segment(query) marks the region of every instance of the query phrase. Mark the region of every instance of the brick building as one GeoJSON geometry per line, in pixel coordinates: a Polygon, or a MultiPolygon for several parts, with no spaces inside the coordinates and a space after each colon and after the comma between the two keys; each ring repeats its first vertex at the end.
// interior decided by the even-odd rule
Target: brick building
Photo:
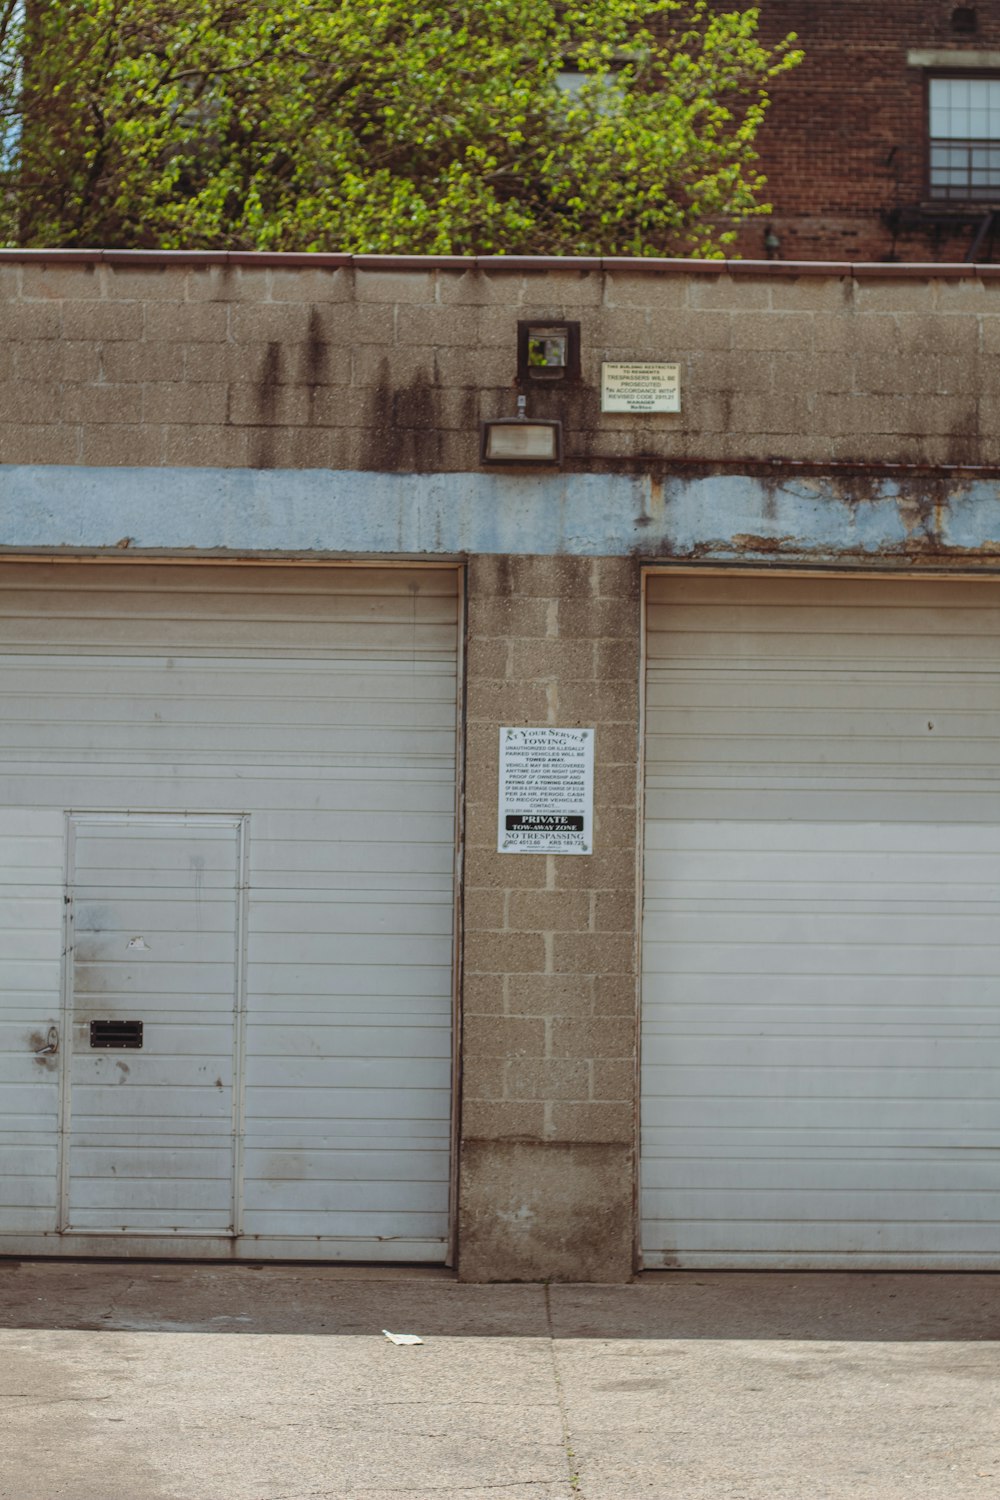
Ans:
{"type": "Polygon", "coordinates": [[[998,252],[992,214],[1000,205],[1000,4],[995,0],[960,6],[945,0],[899,0],[878,7],[861,0],[766,0],[761,9],[761,35],[770,43],[795,30],[806,55],[804,62],[772,87],[772,107],[759,137],[760,165],[767,177],[774,216],[747,224],[739,237],[741,254],[754,260],[768,253],[784,259],[934,262],[993,259],[998,252]]]}
{"type": "MultiPolygon", "coordinates": [[[[6,1081],[0,1139],[1,1253],[448,1262],[465,1278],[628,1279],[636,1266],[995,1267],[1000,1113],[995,1094],[1000,866],[1000,272],[954,266],[911,273],[875,266],[25,251],[0,254],[0,1068],[6,1081]],[[564,742],[593,747],[593,811],[581,791],[578,849],[512,850],[503,831],[566,809],[564,742]],[[562,425],[562,465],[484,460],[480,422],[511,418],[520,392],[533,419],[562,425]],[[543,748],[531,815],[501,799],[500,748],[530,733],[543,748]],[[678,366],[680,410],[616,409],[603,380],[646,380],[652,363],[678,366]],[[524,363],[525,339],[564,363],[524,363]]],[[[505,426],[498,439],[514,457],[554,430],[505,426]]]]}

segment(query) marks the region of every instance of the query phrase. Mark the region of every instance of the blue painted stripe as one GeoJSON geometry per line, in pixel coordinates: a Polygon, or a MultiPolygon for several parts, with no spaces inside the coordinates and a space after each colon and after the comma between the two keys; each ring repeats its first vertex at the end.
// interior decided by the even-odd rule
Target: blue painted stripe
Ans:
{"type": "Polygon", "coordinates": [[[910,478],[857,481],[798,477],[782,482],[744,475],[655,479],[645,476],[499,474],[479,472],[427,476],[336,471],[44,466],[4,466],[0,468],[0,549],[56,551],[122,548],[140,552],[461,558],[466,554],[631,555],[656,559],[828,559],[937,553],[1000,559],[1000,486],[996,482],[910,478]]]}

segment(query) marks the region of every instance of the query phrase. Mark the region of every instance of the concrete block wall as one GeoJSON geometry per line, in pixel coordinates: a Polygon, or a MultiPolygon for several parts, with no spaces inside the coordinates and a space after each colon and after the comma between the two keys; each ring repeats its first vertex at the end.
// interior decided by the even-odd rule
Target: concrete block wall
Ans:
{"type": "MultiPolygon", "coordinates": [[[[638,737],[641,560],[841,555],[870,521],[879,486],[870,472],[822,472],[832,459],[863,465],[1000,463],[1000,277],[871,274],[846,266],[805,274],[723,265],[574,262],[530,268],[516,261],[377,266],[336,256],[304,266],[287,261],[14,258],[0,256],[0,464],[23,465],[6,493],[56,519],[42,549],[110,550],[105,506],[114,481],[179,519],[175,530],[135,549],[368,557],[442,555],[467,561],[466,773],[458,1247],[462,1278],[623,1281],[633,1273],[636,1150],[638,737]],[[499,728],[531,724],[596,728],[595,851],[590,857],[503,855],[496,851],[499,728]],[[533,411],[564,418],[569,456],[564,472],[481,473],[477,421],[513,411],[517,319],[580,320],[583,382],[531,393],[533,411]],[[679,360],[684,408],[678,416],[640,417],[600,412],[602,358],[679,360]],[[220,539],[191,540],[192,495],[198,508],[228,508],[220,539]],[[423,530],[405,531],[401,515],[433,490],[439,507],[423,530]],[[377,530],[368,505],[376,489],[388,490],[400,525],[377,530]],[[278,504],[299,482],[315,491],[298,513],[278,504]],[[788,466],[791,460],[816,465],[819,479],[788,466]],[[446,530],[455,513],[471,519],[466,530],[446,530]],[[221,479],[201,469],[251,470],[221,479]],[[280,526],[297,514],[294,542],[280,526]]],[[[962,476],[923,476],[886,478],[905,544],[935,543],[956,498],[970,502],[954,521],[959,559],[995,548],[996,491],[985,508],[962,476]]]]}
{"type": "Polygon", "coordinates": [[[841,267],[806,276],[712,263],[569,262],[535,271],[491,261],[383,271],[335,258],[317,266],[201,261],[23,262],[0,257],[0,463],[331,469],[433,473],[479,471],[478,422],[514,412],[517,319],[576,319],[581,323],[583,380],[529,391],[532,412],[565,421],[568,472],[669,472],[670,463],[888,462],[974,464],[1000,463],[1000,279],[905,277],[841,267]],[[601,413],[599,389],[602,360],[674,360],[681,364],[682,412],[654,417],[601,413]]]}
{"type": "Polygon", "coordinates": [[[637,1022],[635,933],[637,802],[639,586],[637,565],[626,559],[491,557],[470,559],[467,676],[467,759],[459,1275],[464,1279],[629,1279],[633,1266],[637,1022]],[[594,855],[501,855],[496,848],[499,735],[501,725],[596,726],[594,855]]]}

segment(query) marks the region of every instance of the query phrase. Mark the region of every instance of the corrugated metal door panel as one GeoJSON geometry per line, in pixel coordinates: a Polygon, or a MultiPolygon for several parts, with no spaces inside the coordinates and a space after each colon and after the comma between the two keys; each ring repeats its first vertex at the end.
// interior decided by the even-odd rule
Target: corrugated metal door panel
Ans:
{"type": "Polygon", "coordinates": [[[649,580],[645,905],[643,935],[642,1242],[646,1266],[997,1266],[1000,1211],[1000,986],[1000,585],[990,583],[692,577],[649,580]]]}
{"type": "Polygon", "coordinates": [[[234,1043],[239,994],[241,819],[221,821],[189,815],[169,817],[71,817],[69,987],[72,1035],[65,1066],[70,1068],[66,1232],[233,1233],[234,1043]],[[140,1048],[96,1047],[91,1022],[141,1022],[140,1048]]]}
{"type": "MultiPolygon", "coordinates": [[[[40,565],[0,566],[0,763],[6,800],[24,807],[248,814],[245,1131],[240,1254],[440,1261],[445,1256],[449,1170],[453,872],[458,620],[455,570],[40,565]]],[[[179,1066],[194,1053],[178,1036],[177,1012],[220,933],[175,933],[175,961],[162,981],[161,1032],[179,1066]]],[[[207,1150],[201,1121],[191,1120],[189,1136],[165,1143],[164,1169],[181,1171],[192,1150],[207,1150]]],[[[115,863],[92,870],[94,880],[142,880],[142,856],[126,848],[115,863]]],[[[170,1115],[155,1111],[142,1117],[147,1156],[170,1115]]],[[[138,894],[119,890],[122,925],[136,926],[138,894]]],[[[215,1024],[202,1019],[206,1046],[216,1046],[215,1024]]],[[[170,918],[144,912],[150,934],[170,918]]],[[[58,989],[58,959],[48,979],[58,989]]]]}

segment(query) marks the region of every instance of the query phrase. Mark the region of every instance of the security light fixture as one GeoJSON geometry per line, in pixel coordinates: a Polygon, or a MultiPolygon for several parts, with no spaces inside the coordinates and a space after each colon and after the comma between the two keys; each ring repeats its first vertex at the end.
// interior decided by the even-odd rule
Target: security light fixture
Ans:
{"type": "Polygon", "coordinates": [[[527,398],[521,394],[517,399],[517,416],[497,419],[481,423],[480,455],[482,463],[522,464],[527,465],[561,465],[563,455],[562,423],[558,420],[535,419],[527,417],[527,398]]]}
{"type": "Polygon", "coordinates": [[[766,232],[764,238],[764,246],[768,259],[775,259],[779,254],[781,247],[781,241],[777,233],[774,229],[769,227],[766,232]]]}

